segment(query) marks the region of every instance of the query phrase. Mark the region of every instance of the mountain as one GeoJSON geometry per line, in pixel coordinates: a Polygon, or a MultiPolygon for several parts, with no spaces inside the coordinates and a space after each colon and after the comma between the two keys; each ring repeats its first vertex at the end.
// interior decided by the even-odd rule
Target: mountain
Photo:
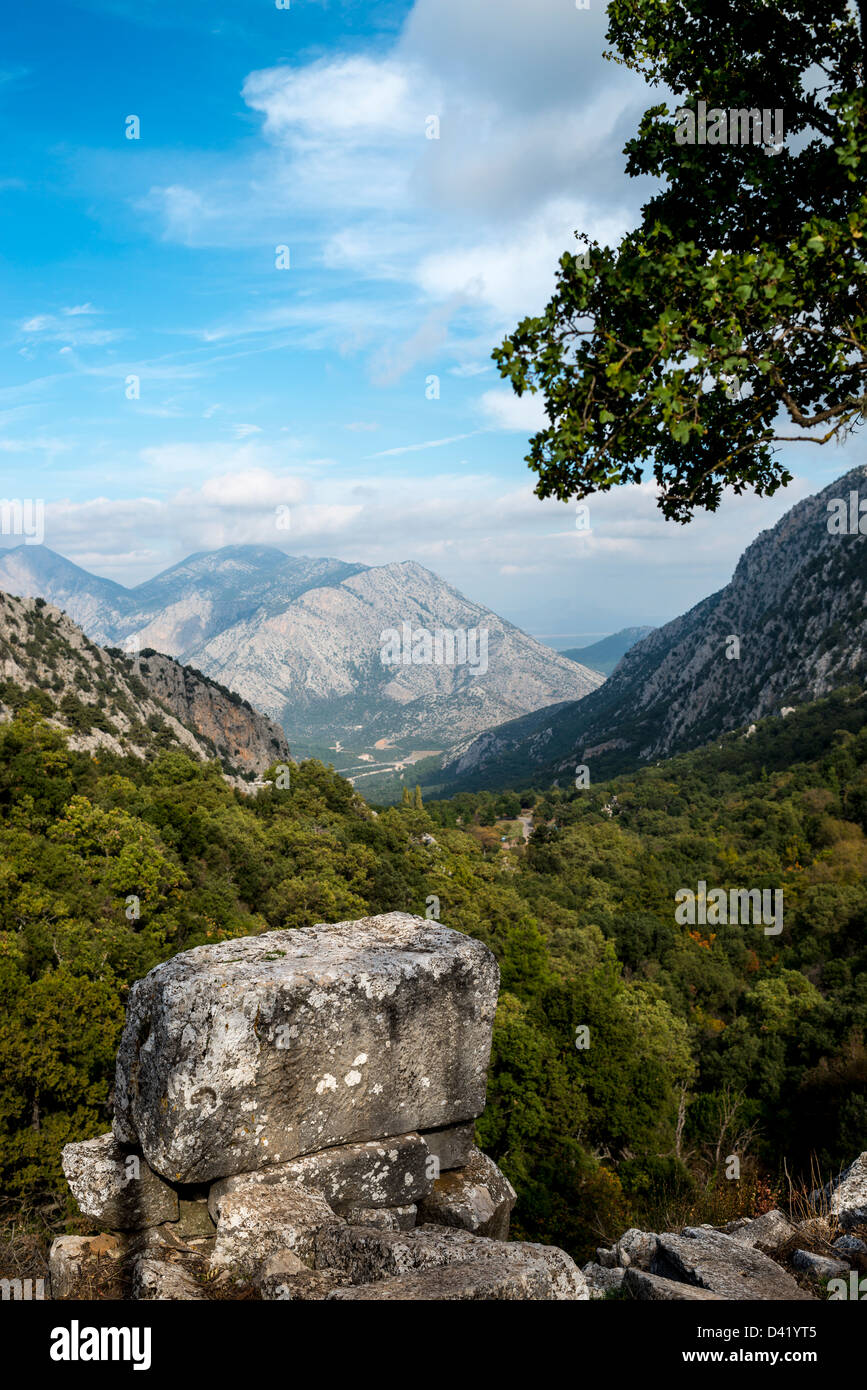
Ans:
{"type": "Polygon", "coordinates": [[[128,636],[136,635],[140,645],[152,647],[184,661],[208,638],[267,606],[281,607],[315,585],[338,582],[364,567],[335,560],[288,556],[277,548],[261,546],[229,546],[215,552],[197,553],[132,589],[91,574],[46,547],[23,544],[0,554],[0,587],[10,594],[43,598],[61,608],[98,643],[123,643],[128,636]]]}
{"type": "Polygon", "coordinates": [[[204,761],[219,758],[232,776],[258,774],[277,761],[290,759],[289,749],[282,731],[218,684],[170,659],[151,652],[135,658],[96,646],[68,616],[42,599],[18,598],[0,592],[0,720],[8,720],[22,705],[35,705],[56,727],[70,731],[69,745],[78,751],[105,749],[117,754],[147,758],[164,748],[179,748],[204,761]]]}
{"type": "Polygon", "coordinates": [[[45,548],[21,545],[0,558],[0,584],[18,593],[37,594],[64,608],[97,640],[116,645],[134,641],[194,666],[284,726],[295,750],[320,756],[337,753],[340,770],[365,779],[365,791],[380,772],[398,773],[408,760],[433,757],[489,727],[559,701],[581,697],[599,686],[603,677],[549,649],[412,561],[371,568],[338,560],[290,556],[272,547],[237,546],[195,555],[132,590],[92,576],[45,548]],[[411,631],[486,634],[486,652],[475,661],[415,659],[385,665],[382,656],[384,631],[403,633],[405,623],[411,631]]]}
{"type": "Polygon", "coordinates": [[[573,775],[576,766],[587,763],[593,782],[637,765],[695,747],[725,732],[820,696],[846,683],[863,683],[867,668],[867,536],[831,529],[835,514],[854,495],[867,512],[867,469],[860,467],[791,509],[772,529],[764,532],[743,553],[730,583],[676,620],[654,631],[627,651],[611,678],[586,698],[541,711],[491,730],[464,745],[436,779],[440,793],[475,787],[527,786],[573,775]]]}
{"type": "Polygon", "coordinates": [[[624,654],[633,646],[655,629],[650,626],[637,626],[623,629],[583,648],[569,649],[561,651],[561,655],[580,663],[607,676],[611,674],[624,654]]]}

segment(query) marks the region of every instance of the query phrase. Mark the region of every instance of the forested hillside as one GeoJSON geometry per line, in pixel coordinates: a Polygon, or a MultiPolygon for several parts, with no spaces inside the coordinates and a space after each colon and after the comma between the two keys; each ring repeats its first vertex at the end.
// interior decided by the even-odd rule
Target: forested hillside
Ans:
{"type": "Polygon", "coordinates": [[[114,1060],[130,983],[181,949],[235,936],[401,909],[433,916],[490,944],[503,971],[486,1110],[477,1137],[519,1190],[514,1233],[561,1245],[580,1257],[661,1201],[684,1201],[699,1213],[711,1190],[736,1192],[721,1174],[728,1154],[741,1155],[745,1182],[779,1181],[784,1158],[792,1175],[807,1171],[812,1153],[827,1171],[860,1151],[867,1122],[867,697],[852,689],[760,726],[756,731],[599,786],[546,792],[464,795],[447,802],[372,809],[334,772],[310,760],[254,798],[243,798],[223,781],[220,768],[165,749],[144,762],[106,751],[76,752],[26,704],[0,731],[0,1157],[4,1193],[17,1210],[63,1192],[58,1155],[64,1142],[108,1129],[114,1060]],[[778,936],[753,926],[678,926],[674,894],[701,881],[715,887],[784,889],[786,923],[778,936]]]}

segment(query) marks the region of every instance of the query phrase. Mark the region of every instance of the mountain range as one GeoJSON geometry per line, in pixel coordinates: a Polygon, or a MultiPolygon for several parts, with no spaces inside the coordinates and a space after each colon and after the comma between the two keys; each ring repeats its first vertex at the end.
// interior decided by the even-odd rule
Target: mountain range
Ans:
{"type": "Polygon", "coordinates": [[[538,786],[575,775],[576,766],[587,765],[592,780],[600,780],[625,770],[694,747],[764,716],[778,714],[846,684],[863,684],[867,670],[867,536],[858,528],[867,522],[867,472],[861,466],[795,506],[745,550],[728,585],[629,648],[605,684],[585,698],[533,713],[469,740],[436,778],[440,795],[466,789],[538,786]],[[845,526],[835,524],[845,510],[845,526]]]}
{"type": "Polygon", "coordinates": [[[197,554],[131,590],[91,574],[43,546],[20,545],[0,556],[0,590],[40,597],[65,610],[96,643],[153,649],[193,667],[245,699],[284,728],[296,756],[327,756],[341,771],[366,781],[430,756],[436,763],[445,751],[495,725],[562,700],[579,698],[601,685],[602,676],[548,648],[481,605],[472,602],[432,572],[412,561],[369,567],[338,560],[292,556],[269,546],[238,546],[197,554]],[[438,629],[484,637],[484,661],[419,659],[405,648],[397,665],[383,661],[383,632],[435,634],[438,629]]]}

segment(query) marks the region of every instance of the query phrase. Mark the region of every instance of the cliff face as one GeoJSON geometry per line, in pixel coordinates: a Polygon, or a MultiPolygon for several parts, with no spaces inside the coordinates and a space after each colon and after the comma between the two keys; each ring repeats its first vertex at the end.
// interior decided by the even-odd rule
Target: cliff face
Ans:
{"type": "Polygon", "coordinates": [[[40,599],[18,598],[0,592],[0,720],[7,720],[23,705],[35,705],[45,718],[68,734],[68,743],[74,750],[95,752],[101,747],[122,756],[150,757],[163,748],[177,748],[203,761],[218,757],[234,772],[259,774],[274,762],[289,759],[289,748],[281,731],[229,692],[166,657],[135,660],[119,651],[97,647],[65,614],[40,599]]]}
{"type": "Polygon", "coordinates": [[[288,761],[290,757],[289,745],[282,729],[250,706],[248,702],[189,667],[184,666],[160,653],[146,649],[135,664],[135,670],[148,689],[183,723],[211,742],[219,755],[240,772],[260,774],[275,762],[288,761]]]}
{"type": "Polygon", "coordinates": [[[848,516],[850,493],[867,500],[867,470],[859,467],[798,505],[746,549],[729,585],[630,648],[603,687],[584,698],[513,721],[464,744],[444,776],[453,791],[464,785],[506,785],[570,774],[576,764],[587,763],[595,779],[697,746],[725,732],[796,704],[821,697],[839,685],[863,682],[867,667],[867,534],[829,529],[835,498],[845,503],[848,516]]]}

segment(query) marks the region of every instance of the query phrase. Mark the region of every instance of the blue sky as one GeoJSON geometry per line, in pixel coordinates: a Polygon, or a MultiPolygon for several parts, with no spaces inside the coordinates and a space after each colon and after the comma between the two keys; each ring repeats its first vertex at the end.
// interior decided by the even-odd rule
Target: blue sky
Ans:
{"type": "Polygon", "coordinates": [[[604,59],[604,17],[599,4],[584,12],[564,0],[416,0],[416,4],[294,0],[287,10],[262,0],[218,4],[95,0],[7,10],[0,64],[0,275],[2,282],[0,461],[2,496],[46,499],[46,544],[88,569],[135,584],[194,550],[247,541],[376,564],[413,558],[534,633],[593,634],[669,618],[726,581],[743,546],[797,500],[857,462],[855,450],[791,450],[797,482],[782,498],[733,500],[686,531],[660,519],[648,486],[591,501],[591,533],[575,530],[574,507],[535,499],[523,454],[540,417],[535,402],[516,400],[489,360],[491,349],[523,314],[539,311],[550,293],[557,259],[577,228],[610,242],[631,224],[646,191],[623,176],[621,151],[649,97],[640,80],[604,59]],[[276,529],[277,508],[289,506],[291,529],[276,529]],[[140,139],[125,137],[129,116],[139,117],[140,139]],[[278,246],[289,246],[289,269],[277,268],[278,246]]]}

